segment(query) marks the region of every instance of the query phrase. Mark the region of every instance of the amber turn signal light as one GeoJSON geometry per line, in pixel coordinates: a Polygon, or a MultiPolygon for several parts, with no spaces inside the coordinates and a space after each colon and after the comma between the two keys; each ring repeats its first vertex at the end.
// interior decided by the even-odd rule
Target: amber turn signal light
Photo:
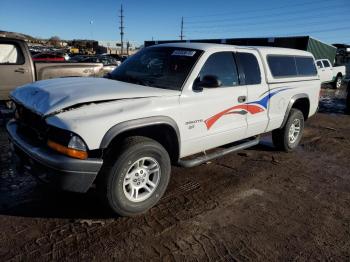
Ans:
{"type": "Polygon", "coordinates": [[[62,145],[50,140],[48,140],[47,145],[54,150],[65,155],[75,158],[80,159],[87,159],[88,157],[88,155],[86,151],[82,151],[70,148],[62,145]]]}

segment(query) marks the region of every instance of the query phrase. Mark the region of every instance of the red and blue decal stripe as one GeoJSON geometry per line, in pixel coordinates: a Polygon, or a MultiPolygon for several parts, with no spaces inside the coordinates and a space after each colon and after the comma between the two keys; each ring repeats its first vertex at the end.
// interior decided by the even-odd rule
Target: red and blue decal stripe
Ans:
{"type": "Polygon", "coordinates": [[[220,112],[209,118],[204,121],[208,130],[222,117],[225,115],[232,114],[245,114],[249,113],[253,115],[264,111],[267,109],[269,100],[275,95],[283,91],[291,89],[292,88],[283,88],[268,93],[259,100],[258,101],[250,102],[232,107],[220,112]]]}

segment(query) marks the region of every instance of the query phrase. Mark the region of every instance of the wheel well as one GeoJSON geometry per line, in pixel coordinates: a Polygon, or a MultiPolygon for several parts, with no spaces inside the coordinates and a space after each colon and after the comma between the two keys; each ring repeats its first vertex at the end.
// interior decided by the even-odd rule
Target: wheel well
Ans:
{"type": "Polygon", "coordinates": [[[342,77],[342,73],[340,71],[337,75],[337,77],[342,77]]]}
{"type": "Polygon", "coordinates": [[[307,120],[308,119],[310,107],[310,103],[308,98],[298,98],[294,103],[292,107],[293,108],[300,110],[303,114],[305,120],[307,120]]]}
{"type": "Polygon", "coordinates": [[[167,151],[172,162],[172,163],[176,163],[178,161],[180,152],[179,151],[179,144],[178,137],[176,132],[170,125],[164,124],[158,124],[154,125],[136,128],[135,129],[127,130],[119,134],[115,137],[113,139],[108,146],[107,150],[118,148],[118,146],[126,137],[135,136],[142,136],[150,138],[160,143],[167,151]]]}

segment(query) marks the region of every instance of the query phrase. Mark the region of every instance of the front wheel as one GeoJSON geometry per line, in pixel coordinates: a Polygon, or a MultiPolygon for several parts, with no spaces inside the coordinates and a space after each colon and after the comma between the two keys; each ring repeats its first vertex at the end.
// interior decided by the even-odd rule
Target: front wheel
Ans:
{"type": "Polygon", "coordinates": [[[158,202],[166,190],[170,178],[171,166],[170,159],[166,150],[157,141],[144,137],[130,137],[123,142],[118,151],[111,151],[107,157],[106,164],[103,168],[101,173],[102,179],[102,183],[98,184],[99,190],[102,197],[105,202],[114,212],[122,216],[130,216],[144,213],[158,202]]]}
{"type": "Polygon", "coordinates": [[[303,114],[300,110],[292,108],[286,123],[283,128],[272,131],[272,139],[275,146],[277,148],[284,151],[289,152],[295,149],[298,145],[302,137],[303,132],[304,128],[304,118],[303,114]]]}

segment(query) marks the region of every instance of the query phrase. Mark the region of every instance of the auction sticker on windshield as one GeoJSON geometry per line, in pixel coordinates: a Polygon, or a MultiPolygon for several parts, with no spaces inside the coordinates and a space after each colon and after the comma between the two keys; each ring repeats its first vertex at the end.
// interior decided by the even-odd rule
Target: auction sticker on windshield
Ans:
{"type": "Polygon", "coordinates": [[[174,56],[189,56],[191,57],[195,55],[196,51],[179,50],[174,50],[172,54],[174,56]]]}

